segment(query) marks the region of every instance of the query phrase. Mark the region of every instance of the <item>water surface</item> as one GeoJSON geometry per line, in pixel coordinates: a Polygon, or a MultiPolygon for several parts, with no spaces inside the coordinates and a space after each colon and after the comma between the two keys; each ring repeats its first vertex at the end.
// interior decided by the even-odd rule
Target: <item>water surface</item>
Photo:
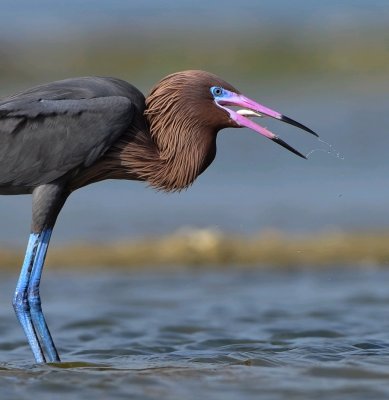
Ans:
{"type": "Polygon", "coordinates": [[[100,272],[86,273],[46,272],[42,286],[43,305],[64,363],[60,365],[40,366],[32,364],[32,357],[12,311],[10,301],[16,277],[2,274],[0,286],[0,382],[2,398],[19,399],[83,398],[182,399],[329,399],[387,399],[389,395],[389,299],[387,287],[389,271],[374,269],[333,269],[319,271],[231,270],[218,271],[186,270],[179,272],[100,272]]]}

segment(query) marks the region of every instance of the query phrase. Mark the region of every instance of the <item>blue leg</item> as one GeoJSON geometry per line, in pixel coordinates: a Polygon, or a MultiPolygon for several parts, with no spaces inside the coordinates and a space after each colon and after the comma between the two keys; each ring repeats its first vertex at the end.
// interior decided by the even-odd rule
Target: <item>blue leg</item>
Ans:
{"type": "Polygon", "coordinates": [[[41,234],[37,248],[27,291],[28,293],[28,302],[30,306],[31,318],[35,329],[41,339],[41,343],[46,351],[46,354],[49,362],[60,362],[60,359],[49,330],[42,311],[39,288],[42,272],[47,251],[52,231],[52,229],[44,229],[41,234]]]}
{"type": "Polygon", "coordinates": [[[31,233],[22,269],[15,293],[13,303],[16,314],[22,326],[34,355],[36,362],[41,363],[47,362],[43,353],[42,344],[46,351],[49,362],[59,362],[60,360],[42,312],[39,290],[39,286],[43,267],[52,229],[45,229],[40,233],[31,233]]]}
{"type": "Polygon", "coordinates": [[[13,300],[13,306],[17,317],[25,333],[37,363],[42,363],[46,362],[45,358],[31,319],[30,306],[28,302],[28,296],[27,291],[36,252],[39,241],[39,234],[32,233],[30,236],[21,273],[18,281],[13,300]]]}

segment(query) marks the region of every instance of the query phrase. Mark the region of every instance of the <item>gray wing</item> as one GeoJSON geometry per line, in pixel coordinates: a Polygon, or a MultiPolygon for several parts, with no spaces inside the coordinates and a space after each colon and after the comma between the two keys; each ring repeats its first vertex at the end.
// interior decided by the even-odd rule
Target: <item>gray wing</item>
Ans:
{"type": "Polygon", "coordinates": [[[0,188],[15,187],[31,187],[50,182],[62,176],[74,168],[79,167],[87,167],[104,154],[116,139],[124,133],[131,123],[134,113],[134,106],[128,97],[111,93],[104,93],[103,97],[79,98],[78,94],[71,91],[57,96],[58,90],[46,90],[51,87],[47,85],[41,89],[20,94],[0,101],[0,188]]]}

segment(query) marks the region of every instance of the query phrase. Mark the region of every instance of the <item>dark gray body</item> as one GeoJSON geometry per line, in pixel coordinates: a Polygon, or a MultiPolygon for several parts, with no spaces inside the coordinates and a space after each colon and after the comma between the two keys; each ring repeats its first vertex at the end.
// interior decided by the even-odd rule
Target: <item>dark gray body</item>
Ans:
{"type": "Polygon", "coordinates": [[[33,231],[37,232],[46,227],[53,226],[58,213],[69,194],[66,189],[69,176],[91,165],[102,156],[118,138],[128,130],[136,114],[142,116],[145,105],[144,96],[138,89],[126,82],[115,78],[86,77],[64,80],[42,85],[0,100],[0,194],[33,194],[33,231]]]}

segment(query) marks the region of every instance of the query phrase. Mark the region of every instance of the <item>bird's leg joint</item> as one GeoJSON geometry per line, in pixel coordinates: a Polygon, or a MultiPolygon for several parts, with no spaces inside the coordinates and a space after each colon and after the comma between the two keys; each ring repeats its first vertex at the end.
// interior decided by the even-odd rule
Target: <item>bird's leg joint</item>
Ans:
{"type": "Polygon", "coordinates": [[[16,291],[14,295],[12,304],[14,309],[16,313],[20,313],[25,312],[30,310],[30,308],[29,299],[27,294],[27,290],[23,290],[21,291],[16,291]]]}
{"type": "Polygon", "coordinates": [[[35,286],[34,287],[30,287],[29,285],[27,295],[27,300],[29,304],[31,307],[36,306],[41,306],[41,300],[40,295],[39,288],[35,286]]]}

